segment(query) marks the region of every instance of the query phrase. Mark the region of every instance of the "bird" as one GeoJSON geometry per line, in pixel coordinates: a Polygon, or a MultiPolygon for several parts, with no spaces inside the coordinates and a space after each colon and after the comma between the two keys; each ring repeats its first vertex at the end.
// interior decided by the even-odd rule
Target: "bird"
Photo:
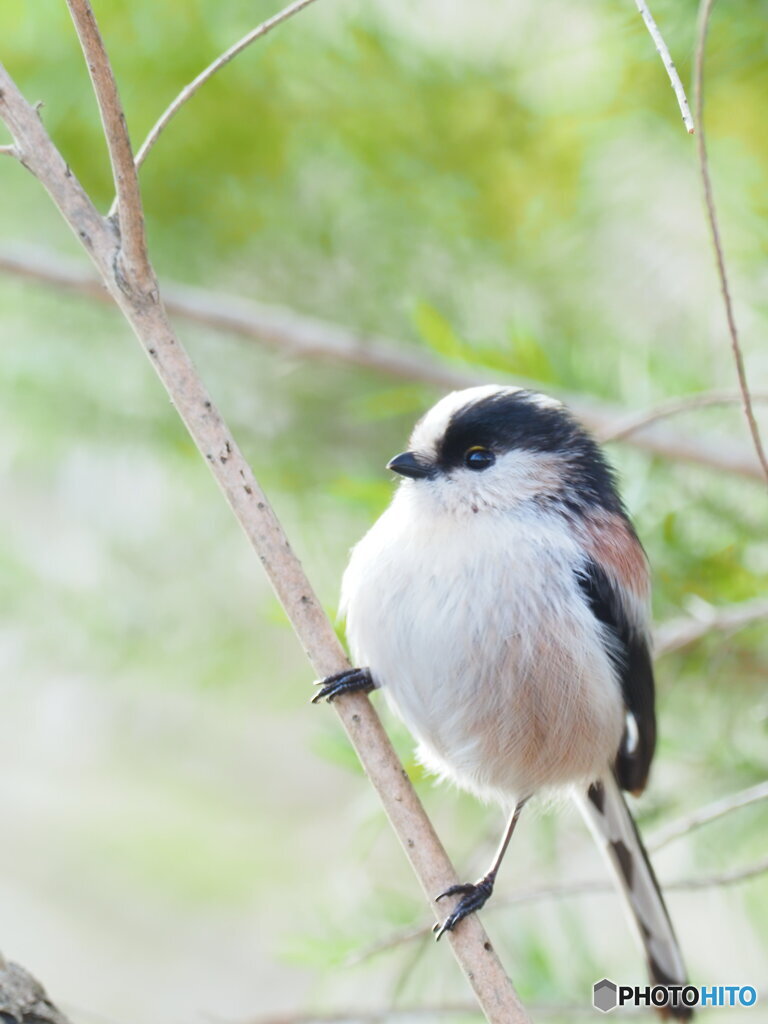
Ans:
{"type": "MultiPolygon", "coordinates": [[[[646,957],[650,983],[668,988],[688,984],[682,955],[657,879],[623,792],[639,795],[646,787],[656,744],[655,692],[651,654],[650,575],[648,560],[620,496],[614,472],[596,441],[560,400],[522,387],[487,385],[455,391],[442,398],[416,423],[406,449],[386,465],[401,478],[390,505],[353,549],[342,582],[340,604],[354,667],[320,680],[312,701],[332,701],[350,692],[380,689],[417,741],[419,761],[430,771],[485,801],[502,805],[510,817],[489,871],[475,882],[452,886],[435,899],[460,898],[435,931],[438,939],[487,902],[524,805],[533,797],[569,789],[608,860],[646,957]]],[[[667,1007],[669,1015],[688,1020],[690,1007],[667,1007]]]]}

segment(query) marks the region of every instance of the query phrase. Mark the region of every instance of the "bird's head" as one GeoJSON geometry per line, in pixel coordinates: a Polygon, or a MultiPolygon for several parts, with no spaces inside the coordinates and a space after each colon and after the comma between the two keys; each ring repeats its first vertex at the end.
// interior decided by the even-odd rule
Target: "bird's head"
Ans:
{"type": "Polygon", "coordinates": [[[621,507],[612,472],[595,441],[559,401],[542,394],[514,387],[484,386],[454,392],[444,397],[422,417],[412,432],[408,450],[392,458],[387,467],[405,478],[403,486],[416,498],[454,512],[511,511],[526,503],[557,505],[570,512],[594,510],[619,511],[621,507]]]}

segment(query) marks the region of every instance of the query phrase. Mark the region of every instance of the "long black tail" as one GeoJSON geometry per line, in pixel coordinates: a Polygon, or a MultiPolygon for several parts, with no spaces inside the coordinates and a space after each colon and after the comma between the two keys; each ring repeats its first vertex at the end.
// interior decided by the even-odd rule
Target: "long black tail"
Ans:
{"type": "MultiPolygon", "coordinates": [[[[651,985],[686,986],[687,975],[682,956],[659,885],[636,825],[619,786],[612,775],[590,787],[586,794],[575,794],[576,800],[599,846],[604,850],[618,882],[618,886],[646,955],[651,985]]],[[[693,1016],[689,1007],[668,1005],[663,1015],[686,1021],[693,1016]]]]}

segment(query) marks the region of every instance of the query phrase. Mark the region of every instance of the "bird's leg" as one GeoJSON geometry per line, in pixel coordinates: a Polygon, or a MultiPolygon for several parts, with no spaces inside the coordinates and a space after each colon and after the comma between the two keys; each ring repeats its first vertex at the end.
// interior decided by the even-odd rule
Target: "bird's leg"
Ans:
{"type": "Polygon", "coordinates": [[[330,702],[336,697],[341,694],[353,692],[363,692],[368,693],[376,688],[368,668],[349,668],[314,682],[320,688],[313,696],[311,700],[313,704],[325,699],[330,702]]]}
{"type": "Polygon", "coordinates": [[[454,909],[442,923],[437,923],[432,927],[438,941],[446,931],[452,931],[462,919],[482,908],[492,894],[496,876],[514,831],[521,812],[528,798],[518,801],[511,816],[489,871],[475,883],[453,885],[436,897],[436,902],[448,896],[459,895],[463,896],[454,909]]]}

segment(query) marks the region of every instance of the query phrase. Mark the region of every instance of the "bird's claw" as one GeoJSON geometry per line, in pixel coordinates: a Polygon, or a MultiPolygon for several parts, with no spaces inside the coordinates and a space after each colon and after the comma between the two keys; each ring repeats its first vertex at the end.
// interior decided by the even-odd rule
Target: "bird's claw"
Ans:
{"type": "Polygon", "coordinates": [[[436,901],[451,896],[458,895],[462,896],[454,909],[442,923],[436,923],[432,929],[435,934],[436,941],[438,941],[446,931],[452,931],[461,920],[482,908],[490,896],[493,890],[493,880],[486,877],[475,883],[456,884],[450,887],[436,897],[436,901]]]}
{"type": "Polygon", "coordinates": [[[353,692],[361,692],[370,693],[375,687],[368,668],[354,668],[345,670],[320,680],[315,680],[315,685],[320,687],[311,699],[311,703],[315,704],[323,700],[330,702],[341,694],[353,692]]]}

